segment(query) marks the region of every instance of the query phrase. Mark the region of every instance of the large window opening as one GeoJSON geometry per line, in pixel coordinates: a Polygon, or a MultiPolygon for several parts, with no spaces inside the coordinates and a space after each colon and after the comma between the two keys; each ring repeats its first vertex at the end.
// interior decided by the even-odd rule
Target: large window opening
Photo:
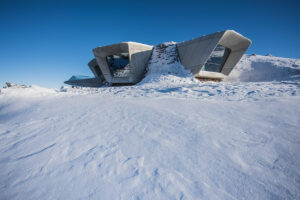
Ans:
{"type": "Polygon", "coordinates": [[[120,53],[122,54],[114,55],[110,55],[106,57],[107,62],[109,67],[109,69],[111,73],[114,77],[126,77],[130,71],[129,64],[129,54],[127,53],[120,53]]]}
{"type": "Polygon", "coordinates": [[[229,55],[231,50],[230,49],[225,47],[221,45],[217,45],[216,47],[210,56],[205,64],[201,69],[203,71],[217,72],[221,72],[222,69],[229,55]]]}

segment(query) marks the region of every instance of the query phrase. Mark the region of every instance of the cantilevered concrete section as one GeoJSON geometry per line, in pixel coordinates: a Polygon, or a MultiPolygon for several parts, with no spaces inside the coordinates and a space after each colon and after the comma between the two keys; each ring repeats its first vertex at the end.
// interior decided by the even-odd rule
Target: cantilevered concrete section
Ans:
{"type": "Polygon", "coordinates": [[[85,76],[73,76],[68,80],[63,83],[68,84],[73,86],[88,87],[100,87],[104,84],[101,83],[103,83],[101,79],[97,78],[93,78],[85,76]]]}
{"type": "Polygon", "coordinates": [[[90,69],[93,73],[95,77],[102,81],[104,81],[105,80],[101,70],[95,58],[91,60],[88,64],[88,65],[90,69]]]}
{"type": "Polygon", "coordinates": [[[98,63],[100,67],[102,73],[106,81],[112,84],[135,84],[140,81],[143,77],[150,57],[152,52],[153,46],[132,42],[126,42],[105,46],[99,47],[92,50],[98,63]]]}
{"type": "Polygon", "coordinates": [[[180,60],[183,66],[187,69],[191,71],[196,77],[212,79],[221,79],[229,74],[241,58],[250,45],[251,41],[237,32],[230,30],[219,32],[183,42],[177,44],[178,51],[180,60]]]}
{"type": "Polygon", "coordinates": [[[86,76],[73,76],[68,80],[63,83],[71,85],[73,86],[88,87],[100,87],[103,85],[103,81],[105,80],[97,62],[96,59],[92,59],[88,64],[88,65],[90,69],[93,73],[94,74],[95,78],[90,77],[86,76]]]}
{"type": "MultiPolygon", "coordinates": [[[[229,74],[241,58],[250,45],[251,41],[237,32],[230,30],[226,30],[187,41],[181,42],[176,44],[178,56],[182,65],[193,73],[195,77],[204,80],[221,80],[229,74]]],[[[73,76],[70,80],[66,81],[67,84],[74,85],[92,87],[97,87],[102,86],[104,82],[111,84],[123,84],[127,85],[139,83],[145,75],[146,69],[153,50],[153,46],[132,42],[124,42],[121,43],[98,47],[93,50],[95,58],[88,63],[89,68],[94,73],[95,78],[85,78],[73,76]]]]}

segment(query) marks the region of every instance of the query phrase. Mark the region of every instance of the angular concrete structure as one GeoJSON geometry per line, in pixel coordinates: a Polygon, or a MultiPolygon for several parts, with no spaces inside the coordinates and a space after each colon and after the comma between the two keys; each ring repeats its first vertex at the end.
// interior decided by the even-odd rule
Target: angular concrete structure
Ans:
{"type": "Polygon", "coordinates": [[[98,78],[92,78],[85,76],[73,76],[68,80],[63,83],[68,84],[73,86],[88,87],[101,87],[103,84],[102,80],[98,78]]]}
{"type": "Polygon", "coordinates": [[[93,72],[94,76],[102,81],[104,81],[105,80],[101,70],[95,58],[91,60],[88,64],[89,67],[92,72],[93,72]]]}
{"type": "Polygon", "coordinates": [[[152,52],[153,46],[132,42],[125,42],[106,46],[99,47],[92,50],[98,63],[100,67],[104,77],[106,81],[112,84],[135,84],[139,82],[143,78],[147,64],[152,52]]]}
{"type": "Polygon", "coordinates": [[[93,73],[95,77],[96,78],[92,78],[87,76],[73,76],[68,80],[63,83],[71,85],[73,86],[88,87],[100,87],[104,84],[103,83],[105,80],[97,62],[96,59],[92,59],[88,64],[88,65],[90,69],[93,73]]]}
{"type": "MultiPolygon", "coordinates": [[[[251,41],[237,32],[230,30],[226,30],[187,41],[181,42],[176,44],[177,51],[180,62],[185,68],[193,73],[195,77],[204,80],[221,80],[229,74],[241,58],[250,45],[251,41]]],[[[89,68],[94,73],[95,78],[78,79],[74,76],[64,83],[74,85],[92,87],[98,87],[103,85],[103,81],[113,85],[123,84],[128,85],[135,84],[141,81],[145,75],[146,69],[153,50],[153,46],[132,42],[123,42],[121,43],[98,47],[93,50],[95,58],[88,63],[89,68]]]]}
{"type": "Polygon", "coordinates": [[[251,41],[243,36],[236,32],[231,30],[219,32],[179,43],[177,43],[177,47],[180,60],[182,64],[185,68],[190,70],[195,76],[201,78],[216,78],[218,79],[227,76],[232,70],[237,63],[241,58],[250,45],[251,41]]]}

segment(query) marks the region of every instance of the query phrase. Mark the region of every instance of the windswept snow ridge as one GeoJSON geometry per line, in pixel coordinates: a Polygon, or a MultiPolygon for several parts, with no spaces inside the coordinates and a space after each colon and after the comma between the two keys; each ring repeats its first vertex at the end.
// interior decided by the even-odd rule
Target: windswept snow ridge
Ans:
{"type": "Polygon", "coordinates": [[[245,55],[233,70],[228,78],[229,81],[255,82],[277,81],[296,80],[300,81],[300,60],[296,59],[283,58],[270,56],[261,56],[257,55],[255,56],[245,55]]]}
{"type": "Polygon", "coordinates": [[[179,60],[179,56],[177,51],[177,47],[175,42],[167,42],[158,45],[154,47],[148,66],[146,77],[137,85],[152,84],[162,84],[168,82],[172,82],[177,81],[190,83],[195,81],[192,74],[184,68],[181,64],[179,60]]]}
{"type": "Polygon", "coordinates": [[[1,89],[0,94],[0,199],[143,199],[258,199],[300,199],[300,110],[299,103],[300,99],[299,60],[293,59],[258,56],[245,56],[229,78],[228,82],[198,82],[179,64],[174,43],[168,43],[157,47],[153,53],[147,76],[139,85],[120,87],[47,89],[34,86],[26,88],[13,87],[1,89]],[[265,73],[266,79],[259,75],[265,73]]]}

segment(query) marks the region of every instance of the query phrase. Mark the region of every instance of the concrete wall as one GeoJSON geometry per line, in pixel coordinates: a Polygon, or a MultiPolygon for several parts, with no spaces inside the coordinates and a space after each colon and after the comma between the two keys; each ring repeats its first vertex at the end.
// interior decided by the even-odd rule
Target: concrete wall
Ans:
{"type": "Polygon", "coordinates": [[[179,56],[181,63],[185,68],[190,70],[194,74],[198,74],[208,58],[216,46],[223,34],[223,32],[219,32],[198,38],[187,41],[181,42],[182,43],[177,43],[177,47],[179,56]]]}
{"type": "Polygon", "coordinates": [[[93,49],[93,52],[104,77],[107,82],[112,83],[113,81],[113,77],[109,69],[109,68],[108,64],[106,60],[106,56],[111,55],[122,53],[129,53],[128,44],[124,43],[118,43],[120,44],[116,44],[99,47],[93,49]]]}
{"type": "Polygon", "coordinates": [[[93,72],[94,76],[102,81],[104,80],[104,77],[100,68],[98,64],[96,59],[95,58],[91,60],[88,64],[89,67],[92,72],[93,72]]]}
{"type": "Polygon", "coordinates": [[[182,42],[177,44],[178,51],[180,60],[182,64],[185,68],[190,70],[194,75],[201,76],[200,71],[217,45],[219,44],[232,50],[222,68],[221,73],[225,75],[228,75],[243,55],[252,42],[243,36],[236,32],[231,30],[226,31],[219,32],[212,34],[208,35],[198,38],[187,41],[182,42]]]}
{"type": "Polygon", "coordinates": [[[222,74],[229,75],[232,70],[244,54],[251,44],[251,40],[234,31],[230,30],[226,31],[225,31],[222,37],[218,43],[218,44],[222,45],[231,49],[231,52],[224,65],[221,72],[222,74]]]}
{"type": "Polygon", "coordinates": [[[104,77],[107,82],[114,84],[134,84],[140,81],[147,66],[148,61],[152,52],[153,46],[146,45],[138,43],[130,42],[121,43],[105,46],[100,47],[93,49],[93,52],[102,72],[104,77]],[[130,73],[125,77],[115,77],[110,72],[108,64],[106,60],[106,56],[113,55],[117,55],[123,53],[129,53],[129,65],[130,73]]]}
{"type": "Polygon", "coordinates": [[[143,77],[151,55],[152,54],[153,46],[152,46],[141,44],[134,43],[130,42],[129,45],[130,64],[132,72],[133,83],[138,83],[143,77]]]}

